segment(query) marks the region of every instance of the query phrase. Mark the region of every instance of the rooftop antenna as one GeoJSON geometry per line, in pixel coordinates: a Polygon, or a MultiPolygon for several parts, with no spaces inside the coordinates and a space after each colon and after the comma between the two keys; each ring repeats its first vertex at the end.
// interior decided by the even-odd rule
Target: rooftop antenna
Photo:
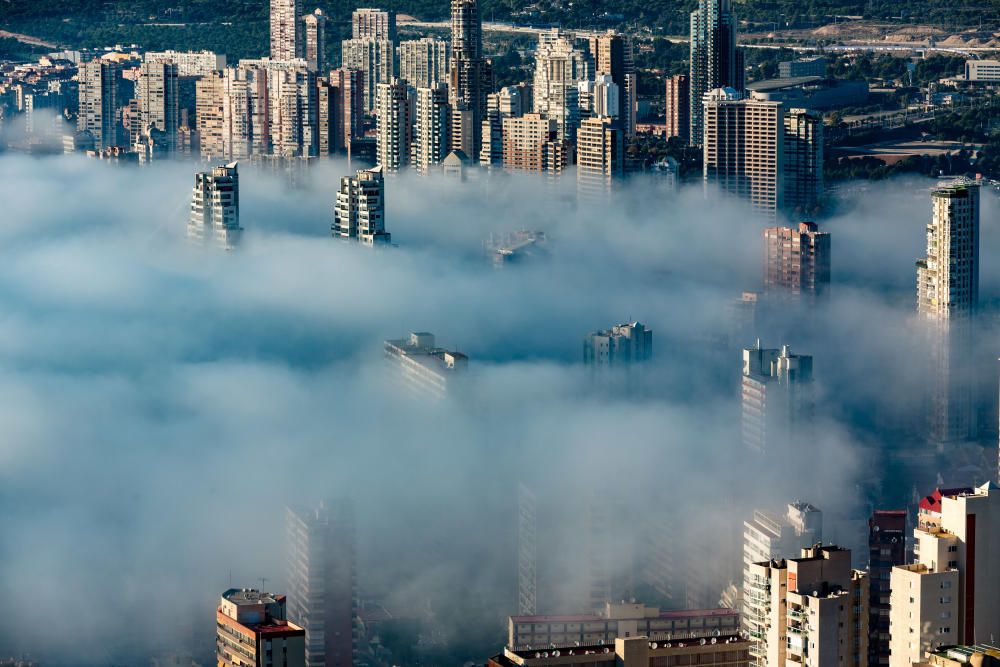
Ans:
{"type": "Polygon", "coordinates": [[[265,592],[266,588],[266,584],[267,578],[263,577],[260,578],[261,582],[261,593],[265,592]]]}

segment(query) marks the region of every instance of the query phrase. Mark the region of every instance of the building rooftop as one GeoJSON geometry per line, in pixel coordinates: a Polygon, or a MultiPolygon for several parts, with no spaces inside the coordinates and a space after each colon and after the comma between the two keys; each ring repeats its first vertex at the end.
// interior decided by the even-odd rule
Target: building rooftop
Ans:
{"type": "MultiPolygon", "coordinates": [[[[655,616],[643,616],[643,618],[674,619],[730,616],[739,615],[737,610],[726,608],[716,608],[712,609],[680,610],[663,610],[655,609],[655,616]]],[[[602,621],[608,620],[607,616],[595,614],[582,614],[578,615],[538,615],[510,616],[511,621],[515,623],[556,623],[602,621]]]]}
{"type": "Polygon", "coordinates": [[[222,597],[227,600],[237,605],[250,605],[271,604],[285,600],[285,595],[278,595],[253,589],[238,589],[234,588],[224,592],[222,597]]]}
{"type": "Polygon", "coordinates": [[[931,494],[922,498],[919,502],[919,509],[928,512],[940,513],[942,509],[942,498],[945,496],[952,497],[969,493],[974,490],[970,487],[955,487],[953,488],[938,488],[931,494]]]}
{"type": "Polygon", "coordinates": [[[763,80],[750,83],[746,85],[747,89],[754,92],[768,92],[805,85],[822,81],[824,77],[815,76],[805,76],[784,78],[763,80]]]}

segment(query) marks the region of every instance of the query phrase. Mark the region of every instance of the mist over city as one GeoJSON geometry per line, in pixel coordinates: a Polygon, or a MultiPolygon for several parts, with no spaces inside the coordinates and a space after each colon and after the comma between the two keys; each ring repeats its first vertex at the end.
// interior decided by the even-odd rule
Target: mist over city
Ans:
{"type": "Polygon", "coordinates": [[[15,0],[0,10],[0,588],[0,667],[548,667],[788,667],[980,667],[1000,660],[1000,344],[1000,142],[997,120],[999,10],[983,2],[977,27],[962,12],[906,17],[893,2],[819,10],[712,0],[649,8],[540,3],[522,8],[460,0],[429,9],[414,0],[373,8],[242,0],[227,8],[72,2],[59,9],[15,0]]]}

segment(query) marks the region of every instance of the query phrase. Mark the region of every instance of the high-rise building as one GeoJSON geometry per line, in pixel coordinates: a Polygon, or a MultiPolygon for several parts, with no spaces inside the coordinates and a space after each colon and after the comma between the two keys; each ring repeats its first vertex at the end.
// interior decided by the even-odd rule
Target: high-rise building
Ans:
{"type": "Polygon", "coordinates": [[[239,184],[237,162],[224,166],[216,167],[210,172],[204,172],[196,174],[187,233],[188,238],[201,243],[214,243],[225,249],[231,249],[238,245],[243,229],[240,225],[239,212],[239,184]]]}
{"type": "Polygon", "coordinates": [[[637,321],[615,326],[608,330],[595,332],[585,338],[583,348],[583,358],[586,365],[597,367],[613,366],[624,366],[649,360],[652,356],[652,331],[637,321]]]}
{"type": "Polygon", "coordinates": [[[196,84],[196,98],[197,102],[196,127],[200,137],[200,149],[201,157],[206,160],[227,160],[227,129],[228,125],[226,121],[228,72],[224,71],[213,71],[200,78],[196,84]]]}
{"type": "Polygon", "coordinates": [[[773,456],[795,451],[790,449],[791,444],[808,444],[814,411],[813,360],[811,356],[791,354],[789,346],[779,349],[761,349],[759,341],[754,348],[743,350],[742,390],[741,394],[742,412],[741,425],[744,444],[753,451],[773,456]]]}
{"type": "Polygon", "coordinates": [[[690,92],[690,78],[686,75],[680,74],[669,77],[666,81],[665,124],[667,137],[678,137],[688,142],[690,134],[690,115],[691,111],[690,92]]]}
{"type": "Polygon", "coordinates": [[[350,152],[353,141],[364,136],[365,99],[364,92],[364,75],[362,71],[342,68],[330,72],[330,85],[339,91],[338,95],[340,112],[337,122],[340,135],[339,147],[350,152]]]}
{"type": "Polygon", "coordinates": [[[301,627],[287,620],[285,596],[267,593],[252,589],[228,589],[222,596],[217,611],[216,659],[218,667],[305,667],[305,632],[301,627]]]}
{"type": "Polygon", "coordinates": [[[546,118],[536,112],[521,116],[503,119],[503,166],[506,171],[528,171],[546,173],[557,177],[568,163],[567,148],[557,137],[557,123],[555,119],[546,118]]]}
{"type": "Polygon", "coordinates": [[[311,70],[321,75],[325,74],[326,66],[326,35],[328,19],[321,9],[317,9],[312,13],[306,15],[304,19],[304,49],[302,55],[311,70]]]}
{"type": "Polygon", "coordinates": [[[353,511],[345,502],[328,507],[325,503],[316,508],[288,507],[286,515],[289,551],[288,556],[288,615],[305,630],[305,667],[351,667],[354,663],[354,624],[357,610],[355,534],[353,511]]]}
{"type": "Polygon", "coordinates": [[[285,157],[314,157],[318,155],[319,132],[318,121],[318,88],[316,82],[316,73],[303,66],[268,70],[269,96],[271,104],[270,133],[273,154],[285,157]]]}
{"type": "Polygon", "coordinates": [[[93,138],[95,149],[102,150],[119,145],[122,139],[119,118],[119,88],[122,77],[120,65],[100,58],[81,64],[79,71],[79,99],[78,132],[89,132],[93,138]]]}
{"type": "Polygon", "coordinates": [[[928,411],[930,438],[939,444],[970,438],[974,429],[972,387],[972,370],[967,361],[971,344],[973,318],[978,307],[979,289],[979,211],[980,187],[976,182],[958,181],[932,191],[933,218],[927,229],[927,256],[917,262],[917,310],[928,322],[931,399],[928,411]]]}
{"type": "Polygon", "coordinates": [[[831,242],[829,233],[818,231],[817,224],[810,222],[800,222],[797,228],[781,227],[771,227],[764,230],[765,252],[764,288],[772,293],[779,291],[811,303],[827,294],[831,278],[831,242]]]}
{"type": "Polygon", "coordinates": [[[349,239],[356,239],[366,245],[387,244],[391,241],[391,236],[385,229],[385,197],[383,171],[381,165],[369,170],[359,170],[354,177],[346,176],[341,179],[340,189],[336,197],[334,221],[331,230],[334,237],[349,239]]]}
{"type": "Polygon", "coordinates": [[[705,110],[702,105],[704,96],[711,91],[720,88],[732,88],[740,92],[743,87],[743,75],[741,59],[736,44],[736,19],[729,0],[699,0],[698,8],[690,15],[690,145],[702,146],[705,110]]]}
{"type": "Polygon", "coordinates": [[[408,81],[414,88],[429,88],[441,83],[447,84],[449,77],[449,44],[445,41],[432,38],[422,38],[415,40],[402,41],[399,45],[399,77],[408,81]]]}
{"type": "Polygon", "coordinates": [[[817,208],[824,189],[823,170],[823,120],[821,114],[801,108],[790,108],[784,116],[784,178],[783,206],[791,212],[804,213],[812,211],[817,208]]]}
{"type": "Polygon", "coordinates": [[[585,198],[607,199],[610,195],[614,185],[624,174],[624,132],[611,117],[592,117],[582,121],[577,136],[577,170],[578,196],[585,198]]]}
{"type": "Polygon", "coordinates": [[[535,495],[523,484],[519,484],[517,496],[517,559],[518,593],[517,607],[519,615],[534,615],[537,611],[537,509],[535,495]]]}
{"type": "Polygon", "coordinates": [[[335,153],[343,147],[343,128],[341,88],[326,77],[317,77],[317,99],[318,155],[327,156],[335,153]]]}
{"type": "Polygon", "coordinates": [[[717,89],[704,96],[699,124],[703,123],[704,139],[703,149],[704,177],[707,184],[711,184],[723,191],[749,201],[755,210],[773,218],[783,206],[784,176],[784,111],[781,103],[743,99],[739,93],[731,89],[717,89]]]}
{"type": "Polygon", "coordinates": [[[1000,637],[1000,561],[996,556],[1000,551],[1000,488],[990,482],[974,489],[941,490],[921,500],[918,527],[914,529],[914,564],[894,567],[891,574],[889,667],[906,667],[922,661],[926,653],[943,645],[972,644],[984,638],[1000,637]]]}
{"type": "Polygon", "coordinates": [[[502,117],[518,117],[523,115],[532,111],[531,106],[532,92],[530,86],[523,84],[512,86],[506,86],[500,89],[498,96],[498,107],[502,117]]]}
{"type": "Polygon", "coordinates": [[[273,60],[289,60],[301,57],[303,52],[302,0],[270,0],[270,55],[273,60]]]}
{"type": "Polygon", "coordinates": [[[601,117],[613,119],[616,127],[624,130],[621,118],[622,101],[619,87],[612,79],[611,75],[597,75],[594,80],[581,81],[578,85],[578,111],[581,122],[586,118],[601,117]]]}
{"type": "Polygon", "coordinates": [[[455,384],[461,382],[468,369],[468,357],[460,352],[452,351],[437,346],[434,334],[418,331],[405,339],[388,340],[384,342],[385,357],[397,367],[405,386],[412,392],[420,396],[432,399],[440,399],[447,395],[455,384]]]}
{"type": "Polygon", "coordinates": [[[765,667],[782,667],[792,662],[808,667],[824,667],[828,665],[841,665],[845,667],[867,667],[868,615],[868,590],[867,573],[851,569],[851,551],[835,546],[817,546],[802,549],[801,557],[752,563],[749,569],[749,594],[760,603],[759,612],[764,619],[759,632],[751,633],[750,638],[759,644],[759,656],[754,664],[765,667]]]}
{"type": "Polygon", "coordinates": [[[444,160],[448,153],[448,133],[450,124],[447,87],[441,83],[425,88],[418,88],[416,92],[416,116],[414,127],[412,164],[419,174],[425,175],[436,169],[444,160]]]}
{"type": "Polygon", "coordinates": [[[593,56],[596,76],[609,75],[618,89],[621,101],[618,115],[614,114],[619,120],[619,125],[628,137],[635,134],[637,106],[637,81],[630,40],[624,35],[610,31],[606,34],[590,37],[590,50],[593,56]]]}
{"type": "Polygon", "coordinates": [[[747,636],[751,638],[750,659],[751,667],[766,667],[766,645],[762,639],[769,621],[770,601],[760,596],[751,566],[757,563],[778,560],[800,554],[803,549],[822,542],[822,512],[808,503],[795,502],[788,505],[784,516],[779,517],[760,510],[754,511],[753,520],[744,521],[743,547],[742,604],[742,624],[747,636]]]}
{"type": "Polygon", "coordinates": [[[479,157],[479,164],[490,169],[503,164],[503,116],[500,110],[499,93],[492,93],[488,98],[488,105],[486,115],[483,120],[481,133],[482,137],[482,144],[479,157]]]}
{"type": "Polygon", "coordinates": [[[411,90],[405,80],[393,78],[388,82],[378,84],[376,107],[377,123],[377,162],[386,174],[397,173],[409,164],[412,140],[412,128],[411,119],[413,115],[411,90]]]}
{"type": "Polygon", "coordinates": [[[539,42],[535,56],[535,69],[533,83],[533,108],[535,112],[556,120],[559,141],[575,141],[577,129],[580,121],[579,104],[579,83],[593,79],[594,65],[593,58],[587,50],[577,47],[575,37],[554,28],[551,32],[539,34],[539,42]]]}
{"type": "Polygon", "coordinates": [[[141,65],[136,90],[141,119],[140,124],[142,133],[148,133],[152,127],[163,133],[167,152],[171,152],[175,149],[179,124],[179,110],[178,65],[170,61],[163,60],[154,62],[145,62],[141,65]]]}
{"type": "Polygon", "coordinates": [[[382,83],[387,83],[395,76],[395,48],[392,41],[358,38],[342,41],[342,64],[345,69],[362,71],[364,80],[364,112],[370,114],[375,113],[375,107],[378,85],[382,83]]]}
{"type": "Polygon", "coordinates": [[[891,573],[893,568],[906,562],[906,512],[902,510],[875,510],[869,521],[869,579],[870,585],[869,600],[870,604],[869,623],[869,667],[888,667],[889,663],[891,573]]]}
{"type": "Polygon", "coordinates": [[[480,152],[482,139],[481,134],[482,123],[486,113],[487,96],[493,89],[492,62],[482,56],[482,28],[478,0],[451,0],[451,30],[452,34],[449,85],[449,100],[452,110],[451,150],[461,150],[466,156],[477,156],[480,152]]]}
{"type": "Polygon", "coordinates": [[[397,40],[397,28],[396,15],[394,11],[388,11],[376,8],[358,8],[352,14],[352,38],[379,41],[388,41],[395,44],[397,40]]]}

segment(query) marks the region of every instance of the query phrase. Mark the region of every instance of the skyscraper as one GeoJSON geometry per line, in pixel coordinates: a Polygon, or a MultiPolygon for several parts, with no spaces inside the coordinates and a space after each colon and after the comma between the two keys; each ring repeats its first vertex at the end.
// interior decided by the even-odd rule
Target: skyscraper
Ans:
{"type": "Polygon", "coordinates": [[[179,123],[179,106],[178,65],[170,61],[155,61],[141,64],[137,88],[137,98],[140,104],[141,132],[147,132],[151,127],[163,133],[167,151],[171,152],[176,148],[177,134],[179,123]]]}
{"type": "Polygon", "coordinates": [[[304,19],[304,47],[303,56],[312,71],[325,75],[326,65],[326,44],[327,18],[321,9],[317,9],[312,13],[307,15],[304,19]]]}
{"type": "Polygon", "coordinates": [[[764,286],[772,294],[780,291],[781,295],[788,295],[812,303],[826,295],[831,280],[831,241],[829,233],[819,232],[816,224],[811,222],[800,222],[797,228],[773,227],[764,230],[765,252],[764,286]]]}
{"type": "Polygon", "coordinates": [[[236,162],[224,166],[216,167],[211,171],[196,174],[187,233],[188,238],[194,241],[204,243],[214,243],[227,250],[235,247],[239,242],[243,229],[240,225],[239,212],[239,183],[236,162]]]}
{"type": "Polygon", "coordinates": [[[875,510],[869,521],[869,579],[870,583],[869,646],[868,667],[888,667],[889,661],[891,587],[890,582],[892,569],[896,566],[903,565],[906,560],[906,512],[902,510],[875,510]]]}
{"type": "Polygon", "coordinates": [[[352,667],[354,652],[354,623],[357,605],[356,579],[355,531],[353,511],[345,502],[330,507],[324,503],[317,508],[288,507],[286,515],[289,551],[288,556],[288,613],[305,631],[305,667],[352,667]]]}
{"type": "Polygon", "coordinates": [[[479,156],[481,145],[481,126],[486,113],[487,95],[492,92],[493,82],[492,63],[483,57],[482,46],[482,29],[478,0],[451,0],[451,30],[452,36],[449,85],[449,98],[453,114],[451,150],[461,150],[468,156],[479,156]]]}
{"type": "Polygon", "coordinates": [[[743,86],[743,76],[742,67],[736,46],[736,18],[730,7],[730,0],[699,0],[699,7],[690,16],[690,145],[702,146],[704,123],[704,111],[702,104],[704,95],[713,90],[729,87],[741,92],[743,86]]]}
{"type": "Polygon", "coordinates": [[[755,347],[743,350],[742,405],[742,437],[745,445],[753,451],[771,456],[792,453],[791,444],[805,444],[811,442],[810,433],[814,409],[813,360],[811,356],[791,354],[788,345],[780,349],[761,349],[759,341],[755,347]]]}
{"type": "Polygon", "coordinates": [[[789,211],[795,213],[807,213],[817,208],[824,189],[823,170],[823,120],[821,114],[801,108],[793,108],[788,110],[784,117],[784,172],[783,177],[784,183],[783,206],[789,211]]]}
{"type": "Polygon", "coordinates": [[[583,348],[583,358],[586,365],[597,367],[625,366],[649,360],[652,356],[652,332],[639,322],[633,322],[614,326],[609,330],[594,332],[585,338],[583,348]]]}
{"type": "Polygon", "coordinates": [[[395,58],[395,48],[393,42],[386,40],[377,40],[362,38],[356,38],[342,41],[342,63],[344,68],[350,70],[357,70],[363,72],[364,82],[364,112],[370,114],[375,112],[375,103],[379,84],[389,82],[395,74],[394,62],[395,58]]]}
{"type": "Polygon", "coordinates": [[[379,41],[388,41],[395,44],[397,40],[397,26],[395,11],[388,11],[376,8],[358,8],[352,14],[352,38],[379,41]]]}
{"type": "Polygon", "coordinates": [[[318,155],[327,156],[336,152],[343,147],[343,136],[342,99],[340,86],[333,83],[329,77],[317,77],[318,137],[318,155]]]}
{"type": "Polygon", "coordinates": [[[338,120],[338,126],[342,136],[340,146],[350,152],[352,141],[362,137],[364,133],[364,126],[363,122],[365,111],[364,76],[362,71],[341,68],[331,72],[331,86],[339,90],[339,98],[340,116],[338,120]]]}
{"type": "Polygon", "coordinates": [[[518,583],[518,615],[534,615],[537,610],[537,509],[535,495],[523,484],[519,484],[517,496],[517,561],[518,583]]]}
{"type": "Polygon", "coordinates": [[[381,165],[369,170],[359,170],[354,177],[346,176],[341,179],[340,189],[336,196],[334,219],[331,229],[333,237],[348,239],[355,239],[366,245],[386,244],[391,241],[391,235],[385,231],[385,197],[383,171],[381,165]]]}
{"type": "Polygon", "coordinates": [[[418,88],[416,92],[416,119],[414,125],[413,150],[412,163],[418,173],[425,175],[429,173],[442,163],[448,154],[448,133],[450,125],[447,86],[439,83],[427,88],[418,88]]]}
{"type": "Polygon", "coordinates": [[[706,95],[702,106],[703,113],[698,122],[704,124],[703,167],[706,184],[712,184],[725,192],[749,201],[756,211],[773,218],[783,206],[784,178],[784,112],[781,102],[746,100],[736,91],[731,89],[717,89],[706,95]]]}
{"type": "Polygon", "coordinates": [[[120,67],[115,63],[99,59],[95,59],[80,65],[78,132],[88,132],[93,137],[95,148],[100,151],[120,144],[119,99],[118,90],[122,75],[120,67]]]}
{"type": "Polygon", "coordinates": [[[588,51],[576,47],[574,35],[554,30],[539,34],[539,42],[535,57],[535,69],[533,83],[533,108],[535,112],[556,120],[559,141],[575,141],[580,121],[579,106],[579,83],[593,79],[594,59],[588,51]]]}
{"type": "Polygon", "coordinates": [[[590,38],[590,49],[594,60],[596,76],[609,75],[620,91],[620,107],[618,118],[620,126],[627,136],[633,136],[635,131],[637,104],[637,79],[629,39],[621,34],[610,31],[606,34],[590,38]]]}
{"type": "Polygon", "coordinates": [[[669,77],[666,81],[666,93],[665,112],[667,137],[678,137],[687,143],[690,135],[690,115],[691,111],[690,92],[690,78],[686,75],[681,74],[669,77]]]}
{"type": "Polygon", "coordinates": [[[752,595],[760,601],[759,612],[763,619],[758,636],[750,635],[759,645],[759,656],[754,664],[764,667],[782,667],[792,662],[808,667],[823,667],[830,664],[846,667],[863,667],[867,666],[868,614],[868,585],[866,573],[851,569],[851,551],[835,546],[817,546],[802,549],[800,557],[754,563],[749,568],[752,595]]]}
{"type": "Polygon", "coordinates": [[[222,596],[217,611],[216,658],[218,667],[305,667],[305,632],[301,627],[287,620],[285,596],[272,594],[250,589],[228,589],[222,596]]]}
{"type": "Polygon", "coordinates": [[[611,117],[594,117],[582,121],[577,137],[577,164],[578,196],[593,199],[607,199],[610,195],[614,185],[624,174],[624,132],[611,117]]]}
{"type": "Polygon", "coordinates": [[[927,227],[927,256],[917,262],[917,312],[927,320],[932,395],[928,412],[930,439],[940,444],[969,438],[974,428],[972,401],[972,368],[967,361],[971,345],[973,318],[978,307],[979,285],[979,185],[973,182],[957,181],[932,192],[933,220],[927,227]]]}
{"type": "Polygon", "coordinates": [[[750,658],[751,667],[767,667],[767,644],[761,638],[766,632],[770,617],[771,601],[760,595],[760,581],[754,578],[752,568],[753,564],[797,556],[803,549],[822,542],[822,512],[808,503],[795,502],[788,505],[784,516],[776,516],[764,511],[755,511],[752,520],[744,522],[742,589],[742,627],[751,639],[750,658]]]}
{"type": "Polygon", "coordinates": [[[990,482],[974,489],[940,490],[920,501],[920,522],[914,530],[915,564],[893,567],[890,581],[890,667],[907,667],[923,659],[927,651],[941,645],[970,644],[1000,636],[1000,563],[995,554],[1000,553],[1000,488],[990,482]]]}
{"type": "Polygon", "coordinates": [[[303,44],[302,0],[271,0],[270,9],[270,55],[273,60],[290,60],[302,56],[303,44]]]}
{"type": "Polygon", "coordinates": [[[399,77],[405,79],[416,88],[427,88],[439,83],[447,83],[449,77],[448,42],[428,37],[419,39],[400,42],[398,49],[399,71],[399,77]]]}
{"type": "Polygon", "coordinates": [[[208,160],[222,160],[231,158],[226,154],[226,134],[227,86],[228,74],[224,71],[215,71],[205,75],[196,82],[197,111],[196,115],[197,129],[200,136],[200,150],[202,158],[208,160]]]}
{"type": "Polygon", "coordinates": [[[412,117],[410,88],[404,80],[393,78],[390,82],[378,84],[376,108],[377,120],[377,162],[386,174],[393,174],[398,172],[409,164],[412,139],[412,117]]]}

